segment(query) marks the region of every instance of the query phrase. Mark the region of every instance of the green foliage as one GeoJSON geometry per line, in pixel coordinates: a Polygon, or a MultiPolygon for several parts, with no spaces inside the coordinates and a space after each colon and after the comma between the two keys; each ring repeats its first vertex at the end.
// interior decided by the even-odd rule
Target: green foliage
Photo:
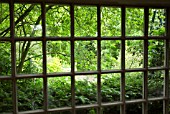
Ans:
{"type": "Polygon", "coordinates": [[[80,37],[84,36],[88,37],[92,36],[96,36],[97,32],[97,8],[95,7],[89,7],[91,6],[87,7],[83,6],[79,7],[81,6],[76,6],[74,10],[75,10],[75,36],[82,36],[80,37]]]}
{"type": "Polygon", "coordinates": [[[143,36],[144,34],[144,9],[134,8],[127,8],[126,11],[126,35],[129,36],[143,36]]]}
{"type": "Polygon", "coordinates": [[[0,42],[0,51],[1,49],[0,55],[1,59],[0,57],[0,75],[11,75],[11,46],[9,42],[5,42],[4,44],[4,42],[0,42]]]}
{"type": "Polygon", "coordinates": [[[9,37],[10,35],[9,29],[10,25],[9,17],[10,19],[9,14],[9,5],[5,3],[0,3],[0,15],[1,13],[0,20],[0,37],[9,37]],[[4,31],[9,30],[6,32],[4,31]]]}
{"type": "Polygon", "coordinates": [[[101,35],[106,37],[121,36],[121,10],[120,8],[106,7],[102,7],[101,10],[101,35]]]}
{"type": "MultiPolygon", "coordinates": [[[[15,37],[42,37],[41,5],[33,4],[14,4],[15,37]]],[[[43,53],[42,51],[44,47],[41,41],[16,41],[16,66],[17,74],[38,74],[43,72],[43,53]]],[[[34,78],[32,79],[17,79],[17,94],[19,111],[42,109],[44,96],[43,91],[43,79],[39,78],[34,78]]],[[[70,30],[71,24],[70,13],[70,7],[62,5],[46,5],[46,35],[49,37],[71,37],[70,30]]],[[[46,43],[47,73],[66,72],[71,72],[71,53],[70,48],[71,42],[58,40],[54,41],[48,40],[46,43]]],[[[97,56],[99,53],[97,50],[97,40],[81,41],[74,41],[75,71],[97,71],[97,56]]],[[[48,79],[48,108],[53,108],[71,106],[71,81],[70,77],[53,77],[48,79]]],[[[97,8],[92,6],[88,7],[84,6],[76,6],[74,14],[75,31],[75,37],[97,37],[97,8]]],[[[102,70],[112,70],[121,68],[121,40],[107,40],[101,39],[101,66],[102,70]]],[[[113,7],[101,7],[101,36],[108,37],[121,36],[121,8],[113,7]]],[[[75,86],[75,95],[76,105],[93,104],[97,102],[97,83],[96,76],[91,76],[93,80],[85,79],[76,79],[75,86]]],[[[122,78],[120,74],[110,74],[102,74],[101,85],[101,92],[102,102],[111,102],[120,101],[121,87],[120,79],[122,78]]],[[[127,69],[134,68],[143,68],[144,51],[143,46],[143,40],[125,40],[125,65],[127,69]]],[[[126,8],[126,36],[144,36],[144,9],[140,8],[126,8]]],[[[142,91],[143,73],[137,72],[125,73],[125,77],[126,85],[125,89],[126,93],[126,100],[137,99],[142,98],[142,91]]],[[[161,36],[165,35],[165,9],[149,9],[149,36],[161,36]]],[[[148,40],[148,67],[156,67],[164,65],[164,51],[165,45],[164,40],[148,40]]],[[[148,72],[148,97],[157,97],[162,96],[164,73],[161,71],[153,72],[148,72]]],[[[11,75],[11,42],[0,42],[0,76],[6,76],[11,75]]],[[[12,82],[4,80],[0,82],[0,112],[12,111],[12,82]]],[[[10,37],[9,5],[2,2],[0,9],[0,14],[2,14],[0,18],[0,37],[10,37]]],[[[131,104],[126,106],[126,113],[134,113],[141,114],[141,105],[131,104]]],[[[110,113],[119,114],[119,107],[110,107],[108,108],[103,108],[103,114],[112,114],[110,113]]],[[[78,110],[77,113],[88,114],[96,114],[96,108],[92,109],[78,110]]],[[[162,108],[159,101],[155,104],[149,102],[149,110],[154,110],[162,108]]],[[[64,112],[61,114],[67,114],[70,112],[64,112]]],[[[157,113],[162,113],[158,110],[157,110],[157,113]]]]}
{"type": "Polygon", "coordinates": [[[77,71],[84,71],[97,70],[97,65],[96,67],[97,61],[97,42],[95,41],[76,41],[75,44],[75,65],[77,69],[77,71]]]}
{"type": "Polygon", "coordinates": [[[71,22],[70,20],[70,16],[69,12],[70,10],[68,6],[61,6],[57,5],[55,6],[51,5],[47,5],[46,8],[49,8],[50,7],[49,11],[46,14],[46,19],[47,17],[46,21],[47,27],[46,29],[47,33],[46,31],[47,36],[61,36],[59,37],[63,36],[61,37],[66,36],[70,36],[70,25],[71,27],[70,22],[71,22]]]}

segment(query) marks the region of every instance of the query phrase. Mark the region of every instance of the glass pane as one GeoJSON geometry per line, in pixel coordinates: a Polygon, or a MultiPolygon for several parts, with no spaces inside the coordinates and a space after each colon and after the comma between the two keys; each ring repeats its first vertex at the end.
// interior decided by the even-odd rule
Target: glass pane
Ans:
{"type": "Polygon", "coordinates": [[[160,70],[156,71],[149,71],[148,74],[148,97],[151,97],[149,98],[154,97],[162,97],[163,95],[164,81],[165,74],[164,71],[160,70]]]}
{"type": "Polygon", "coordinates": [[[15,30],[15,36],[18,37],[31,37],[42,36],[42,32],[41,19],[42,18],[41,15],[41,5],[31,4],[15,4],[14,7],[15,30]]]}
{"type": "Polygon", "coordinates": [[[141,72],[129,72],[125,74],[125,81],[126,81],[125,85],[125,89],[126,95],[125,93],[126,100],[138,99],[142,99],[143,84],[143,73],[141,72]]]}
{"type": "Polygon", "coordinates": [[[76,41],[75,44],[75,67],[76,71],[88,71],[97,70],[97,42],[92,40],[90,41],[76,41]]]}
{"type": "Polygon", "coordinates": [[[0,76],[10,76],[11,74],[11,44],[8,42],[0,42],[0,59],[1,57],[0,62],[0,76]]]}
{"type": "Polygon", "coordinates": [[[164,53],[165,45],[164,40],[149,40],[148,45],[149,45],[148,48],[148,66],[151,67],[160,67],[164,66],[164,62],[165,58],[164,56],[165,52],[164,53]]]}
{"type": "MultiPolygon", "coordinates": [[[[126,114],[142,114],[142,104],[127,104],[126,107],[126,114]]],[[[148,113],[148,114],[152,114],[152,113],[148,113]]],[[[155,113],[153,113],[153,114],[157,114],[155,113]]]]}
{"type": "Polygon", "coordinates": [[[163,101],[152,101],[154,102],[149,102],[148,105],[148,114],[163,114],[163,101]]]}
{"type": "Polygon", "coordinates": [[[102,113],[100,114],[120,114],[120,106],[106,106],[108,107],[103,107],[102,109],[102,113]]]}
{"type": "Polygon", "coordinates": [[[75,11],[74,15],[75,19],[74,22],[75,20],[75,36],[86,37],[97,36],[97,7],[85,6],[75,6],[74,12],[75,11]]]}
{"type": "Polygon", "coordinates": [[[48,114],[72,114],[72,112],[70,111],[63,111],[59,112],[48,112],[48,114]]]}
{"type": "Polygon", "coordinates": [[[0,3],[0,37],[9,37],[10,35],[10,21],[9,8],[9,4],[4,3],[0,3]]]}
{"type": "Polygon", "coordinates": [[[64,41],[48,41],[47,44],[47,50],[46,48],[47,54],[47,73],[63,72],[70,72],[71,70],[70,55],[71,57],[70,46],[70,42],[64,41]]]}
{"type": "Polygon", "coordinates": [[[121,36],[121,8],[106,7],[102,7],[101,12],[101,35],[104,37],[110,37],[117,36],[121,36]]]}
{"type": "Polygon", "coordinates": [[[120,51],[121,53],[121,42],[118,40],[102,40],[101,43],[101,66],[102,70],[111,70],[120,69],[121,63],[121,58],[120,53],[121,55],[120,51]]]}
{"type": "Polygon", "coordinates": [[[126,25],[126,36],[144,36],[144,9],[140,8],[126,8],[126,23],[125,21],[126,25]]]}
{"type": "Polygon", "coordinates": [[[114,73],[116,74],[102,74],[101,77],[101,92],[102,102],[109,102],[120,101],[120,82],[121,78],[120,80],[121,75],[118,73],[114,73]]]}
{"type": "Polygon", "coordinates": [[[95,108],[91,108],[89,109],[81,109],[76,111],[76,114],[97,114],[97,110],[95,108]]]}
{"type": "Polygon", "coordinates": [[[39,78],[34,78],[30,79],[21,79],[17,80],[17,89],[18,105],[18,110],[21,111],[26,111],[31,110],[42,109],[43,107],[43,101],[44,103],[43,96],[43,79],[39,78]]]}
{"type": "Polygon", "coordinates": [[[70,8],[68,6],[58,5],[46,5],[46,35],[49,36],[60,36],[58,37],[70,36],[70,25],[71,21],[70,20],[70,8]]]}
{"type": "Polygon", "coordinates": [[[8,112],[12,112],[13,111],[12,100],[12,81],[4,80],[0,80],[0,113],[2,114],[6,114],[8,112]]]}
{"type": "Polygon", "coordinates": [[[19,41],[21,42],[16,42],[16,63],[17,67],[16,65],[17,73],[20,74],[37,74],[42,73],[42,42],[40,41],[19,41]]]}
{"type": "Polygon", "coordinates": [[[164,9],[149,9],[149,29],[148,27],[149,31],[149,36],[165,36],[166,34],[165,26],[166,22],[166,10],[164,9]]]}
{"type": "Polygon", "coordinates": [[[126,45],[125,56],[125,66],[127,69],[136,68],[143,68],[143,58],[144,60],[143,52],[144,54],[143,46],[144,42],[143,44],[143,40],[126,40],[126,44],[124,45],[126,45]]]}
{"type": "Polygon", "coordinates": [[[76,105],[80,105],[91,104],[97,103],[97,76],[95,75],[79,75],[81,76],[76,76],[75,81],[76,79],[75,86],[75,96],[76,94],[75,99],[76,105]]]}
{"type": "Polygon", "coordinates": [[[69,77],[51,77],[53,78],[48,78],[48,108],[56,108],[60,107],[71,106],[71,78],[69,77]]]}

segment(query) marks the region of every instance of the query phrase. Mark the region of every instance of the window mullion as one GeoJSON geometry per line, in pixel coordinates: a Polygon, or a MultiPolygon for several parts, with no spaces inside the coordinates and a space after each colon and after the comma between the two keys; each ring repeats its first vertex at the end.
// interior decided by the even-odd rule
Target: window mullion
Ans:
{"type": "Polygon", "coordinates": [[[143,114],[147,114],[148,112],[148,84],[147,86],[148,82],[148,33],[149,19],[149,9],[150,8],[146,7],[144,9],[144,37],[145,35],[144,42],[144,67],[146,70],[144,71],[143,86],[143,100],[144,98],[146,102],[143,103],[143,107],[142,110],[143,108],[142,112],[143,114]]]}
{"type": "Polygon", "coordinates": [[[125,100],[125,14],[126,16],[125,11],[125,7],[122,7],[121,10],[121,27],[122,31],[121,29],[122,34],[121,47],[121,71],[122,69],[121,76],[121,100],[123,103],[121,106],[121,111],[120,109],[121,113],[121,114],[125,114],[126,113],[125,110],[125,105],[126,107],[125,100]]]}
{"type": "Polygon", "coordinates": [[[97,6],[97,31],[98,35],[97,46],[97,67],[98,71],[97,82],[97,95],[99,107],[98,110],[98,114],[101,114],[101,15],[100,6],[101,5],[97,6]]]}
{"type": "Polygon", "coordinates": [[[16,75],[16,49],[15,38],[13,37],[15,37],[14,33],[15,35],[14,27],[15,29],[14,18],[14,2],[12,1],[11,0],[9,6],[10,4],[10,28],[11,44],[11,57],[12,61],[11,59],[12,73],[12,81],[13,85],[12,86],[13,92],[12,96],[13,94],[13,113],[16,114],[18,113],[18,104],[17,100],[18,102],[17,97],[17,87],[16,82],[17,84],[16,75]]]}
{"type": "Polygon", "coordinates": [[[42,10],[41,11],[42,16],[41,14],[42,18],[42,35],[43,39],[42,44],[43,58],[43,85],[44,99],[44,109],[45,113],[47,113],[48,107],[48,89],[47,78],[46,73],[47,75],[47,70],[46,55],[46,22],[45,24],[46,20],[46,16],[45,15],[46,11],[45,7],[45,3],[43,2],[41,5],[42,10]]]}
{"type": "Polygon", "coordinates": [[[71,46],[70,44],[71,48],[70,47],[71,51],[71,74],[72,72],[71,79],[71,89],[72,101],[71,99],[72,103],[72,114],[75,114],[76,113],[75,106],[75,60],[74,56],[75,58],[74,47],[74,41],[75,43],[74,38],[74,5],[72,4],[70,5],[70,9],[71,23],[71,29],[70,27],[71,31],[71,42],[70,40],[71,46]]]}
{"type": "Polygon", "coordinates": [[[167,69],[165,70],[164,85],[164,97],[168,99],[166,99],[164,100],[163,105],[164,110],[163,108],[164,113],[163,111],[163,113],[166,114],[170,113],[168,112],[169,110],[169,41],[170,43],[169,39],[170,35],[170,30],[169,32],[170,28],[170,22],[169,24],[170,15],[170,8],[167,8],[166,11],[166,34],[168,37],[169,38],[165,40],[165,61],[164,65],[167,69]]]}

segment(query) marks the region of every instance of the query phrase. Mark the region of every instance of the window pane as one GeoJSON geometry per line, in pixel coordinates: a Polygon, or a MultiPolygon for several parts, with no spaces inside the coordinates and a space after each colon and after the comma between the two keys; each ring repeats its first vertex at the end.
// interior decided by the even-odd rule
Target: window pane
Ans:
{"type": "Polygon", "coordinates": [[[15,36],[18,37],[31,37],[42,36],[42,32],[41,19],[42,19],[41,14],[41,5],[31,4],[15,4],[14,6],[15,28],[15,36]]]}
{"type": "Polygon", "coordinates": [[[148,105],[148,114],[163,114],[163,102],[161,101],[151,101],[153,102],[149,102],[148,105]]]}
{"type": "Polygon", "coordinates": [[[42,42],[38,41],[21,41],[16,43],[16,63],[17,73],[20,74],[37,74],[42,73],[42,42]]]}
{"type": "Polygon", "coordinates": [[[76,71],[88,71],[97,70],[97,42],[92,40],[90,41],[76,41],[75,44],[75,65],[76,71]]]}
{"type": "Polygon", "coordinates": [[[143,58],[144,60],[143,52],[144,54],[143,46],[144,42],[143,44],[143,40],[127,40],[126,43],[125,58],[125,64],[126,62],[125,66],[127,69],[136,68],[143,68],[143,58]]]}
{"type": "Polygon", "coordinates": [[[44,100],[43,99],[43,79],[39,78],[34,78],[30,79],[21,79],[17,80],[17,89],[18,105],[18,110],[21,111],[26,111],[31,110],[42,109],[44,100]]]}
{"type": "Polygon", "coordinates": [[[118,40],[102,40],[101,43],[101,64],[102,70],[111,70],[120,69],[121,64],[120,60],[121,62],[120,50],[121,52],[121,42],[118,40]]]}
{"type": "Polygon", "coordinates": [[[70,72],[71,70],[70,55],[71,57],[70,48],[70,42],[66,41],[48,41],[47,44],[47,50],[46,48],[47,54],[47,73],[63,72],[70,72]]]}
{"type": "Polygon", "coordinates": [[[80,109],[76,111],[76,114],[97,114],[97,110],[94,108],[90,108],[88,109],[80,109]]]}
{"type": "Polygon", "coordinates": [[[126,83],[125,84],[125,89],[126,95],[125,93],[126,100],[141,99],[142,99],[143,83],[143,73],[141,72],[128,72],[127,74],[126,72],[125,79],[126,83]]]}
{"type": "Polygon", "coordinates": [[[75,97],[76,105],[80,105],[91,104],[97,103],[97,76],[95,75],[79,75],[81,76],[76,76],[75,89],[75,95],[76,95],[75,97]]]}
{"type": "Polygon", "coordinates": [[[62,112],[56,111],[58,112],[48,112],[48,114],[72,114],[71,111],[60,111],[62,112]]]}
{"type": "Polygon", "coordinates": [[[148,27],[149,31],[149,36],[164,36],[166,35],[165,24],[166,20],[165,22],[166,16],[166,10],[164,9],[151,9],[150,7],[149,12],[149,29],[148,27]]]}
{"type": "Polygon", "coordinates": [[[101,35],[104,37],[110,37],[117,36],[121,36],[121,10],[120,8],[106,7],[102,7],[101,12],[101,35]]]}
{"type": "MultiPolygon", "coordinates": [[[[133,103],[135,104],[127,104],[126,107],[126,113],[129,114],[142,114],[142,104],[137,104],[133,103]]],[[[152,114],[152,113],[148,113],[148,114],[152,114]]],[[[155,113],[153,113],[153,114],[157,114],[155,113]]]]}
{"type": "Polygon", "coordinates": [[[149,61],[148,66],[151,67],[163,67],[164,65],[165,56],[164,58],[165,51],[164,53],[165,45],[164,40],[149,40],[148,55],[148,63],[149,61]]]}
{"type": "Polygon", "coordinates": [[[126,8],[126,23],[125,21],[126,29],[126,36],[144,36],[144,9],[138,8],[126,8]]]}
{"type": "Polygon", "coordinates": [[[75,36],[86,37],[96,36],[97,34],[97,9],[96,7],[84,6],[75,6],[75,10],[74,8],[75,14],[74,12],[75,16],[75,36]]]}
{"type": "Polygon", "coordinates": [[[13,112],[13,109],[12,102],[13,104],[12,99],[12,81],[6,80],[0,80],[0,113],[5,114],[8,112],[13,112]]]}
{"type": "Polygon", "coordinates": [[[151,97],[149,98],[154,97],[162,97],[163,95],[164,82],[165,72],[161,70],[157,71],[149,71],[148,74],[148,97],[151,97]]]}
{"type": "Polygon", "coordinates": [[[102,110],[102,114],[120,114],[120,106],[106,106],[108,107],[103,107],[102,110]]]}
{"type": "Polygon", "coordinates": [[[101,79],[101,92],[102,102],[107,102],[120,101],[120,77],[121,77],[119,73],[114,73],[116,74],[102,74],[101,79]]]}
{"type": "Polygon", "coordinates": [[[9,8],[9,4],[4,3],[0,3],[0,37],[9,37],[10,35],[10,21],[9,8]]]}
{"type": "Polygon", "coordinates": [[[49,36],[57,36],[59,37],[70,36],[70,22],[71,24],[70,17],[70,8],[68,6],[58,5],[46,5],[46,35],[49,36]]]}
{"type": "Polygon", "coordinates": [[[10,76],[11,74],[11,44],[8,42],[0,42],[0,76],[10,76]]]}
{"type": "Polygon", "coordinates": [[[55,77],[51,78],[48,78],[48,108],[56,108],[60,107],[71,106],[71,81],[70,77],[55,77]]]}

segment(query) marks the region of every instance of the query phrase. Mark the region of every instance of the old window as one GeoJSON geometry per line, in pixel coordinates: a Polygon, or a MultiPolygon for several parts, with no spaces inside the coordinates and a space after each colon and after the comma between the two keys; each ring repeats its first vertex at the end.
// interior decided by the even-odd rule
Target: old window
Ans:
{"type": "Polygon", "coordinates": [[[168,2],[161,4],[160,8],[158,2],[151,4],[151,2],[140,4],[140,2],[132,3],[128,3],[121,0],[119,5],[115,2],[101,1],[74,2],[76,1],[54,1],[48,0],[44,1],[38,0],[17,0],[15,1],[0,1],[0,58],[0,113],[24,114],[29,113],[34,114],[38,113],[53,114],[118,114],[129,114],[133,113],[140,114],[166,114],[170,113],[169,108],[169,41],[170,31],[169,20],[170,16],[169,11],[168,2]]]}

